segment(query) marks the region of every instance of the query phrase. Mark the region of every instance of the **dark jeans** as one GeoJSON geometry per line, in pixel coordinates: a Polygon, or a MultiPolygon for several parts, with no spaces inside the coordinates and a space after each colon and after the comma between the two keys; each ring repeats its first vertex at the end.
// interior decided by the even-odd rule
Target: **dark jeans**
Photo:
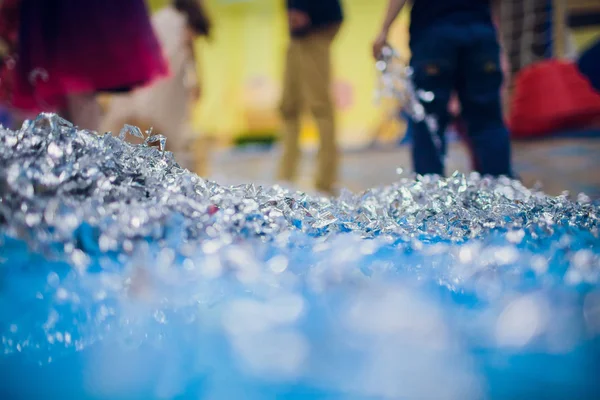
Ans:
{"type": "Polygon", "coordinates": [[[600,92],[600,39],[595,44],[586,50],[581,56],[578,62],[579,68],[582,74],[586,76],[596,91],[600,92]]]}
{"type": "Polygon", "coordinates": [[[438,122],[438,129],[435,134],[440,137],[442,145],[441,155],[425,123],[415,123],[413,127],[413,161],[415,172],[419,174],[444,174],[443,156],[446,146],[444,133],[450,120],[448,105],[452,92],[456,91],[461,103],[462,113],[478,166],[478,171],[483,175],[497,176],[502,175],[511,176],[510,147],[509,134],[503,122],[500,92],[503,77],[500,62],[500,49],[493,24],[477,23],[456,25],[449,23],[434,26],[414,36],[411,40],[412,59],[411,64],[414,70],[414,83],[417,88],[433,92],[436,98],[430,103],[424,103],[427,112],[435,116],[438,122]]]}

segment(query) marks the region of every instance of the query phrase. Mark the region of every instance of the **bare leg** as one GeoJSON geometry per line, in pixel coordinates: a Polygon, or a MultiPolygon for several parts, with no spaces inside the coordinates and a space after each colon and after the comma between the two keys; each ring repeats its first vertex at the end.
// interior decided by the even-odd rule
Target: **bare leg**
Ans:
{"type": "Polygon", "coordinates": [[[73,94],[68,96],[66,112],[64,117],[80,128],[89,130],[98,131],[100,127],[101,112],[101,108],[95,93],[85,93],[83,94],[73,94]]]}

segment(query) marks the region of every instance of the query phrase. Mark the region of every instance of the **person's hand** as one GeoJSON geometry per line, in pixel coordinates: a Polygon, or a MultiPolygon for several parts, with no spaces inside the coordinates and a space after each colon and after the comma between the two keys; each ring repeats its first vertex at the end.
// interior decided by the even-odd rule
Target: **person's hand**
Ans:
{"type": "Polygon", "coordinates": [[[290,9],[288,12],[288,17],[290,29],[294,31],[303,29],[309,26],[311,22],[310,18],[308,14],[302,11],[294,9],[290,9]]]}
{"type": "Polygon", "coordinates": [[[382,53],[382,49],[387,45],[387,32],[382,31],[376,38],[373,43],[372,48],[373,53],[373,57],[377,60],[380,58],[382,53]]]}

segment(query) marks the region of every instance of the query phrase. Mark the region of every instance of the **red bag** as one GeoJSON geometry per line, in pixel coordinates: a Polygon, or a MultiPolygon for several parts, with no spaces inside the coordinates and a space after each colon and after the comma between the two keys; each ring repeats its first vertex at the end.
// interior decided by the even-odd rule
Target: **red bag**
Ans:
{"type": "Polygon", "coordinates": [[[515,91],[511,104],[510,129],[513,137],[522,139],[547,136],[557,132],[579,129],[584,129],[600,117],[600,96],[592,87],[586,77],[581,74],[575,63],[556,60],[546,60],[532,65],[521,71],[517,77],[515,91]]]}

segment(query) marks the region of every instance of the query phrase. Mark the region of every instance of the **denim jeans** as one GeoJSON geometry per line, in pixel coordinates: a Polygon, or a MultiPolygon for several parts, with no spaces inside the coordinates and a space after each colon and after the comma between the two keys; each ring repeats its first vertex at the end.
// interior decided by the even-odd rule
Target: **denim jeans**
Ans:
{"type": "Polygon", "coordinates": [[[581,56],[578,61],[578,65],[580,70],[582,74],[586,76],[596,91],[600,92],[600,40],[597,40],[595,44],[587,49],[581,56]]]}
{"type": "Polygon", "coordinates": [[[467,24],[439,23],[425,31],[420,32],[411,39],[411,48],[412,54],[411,65],[414,70],[414,83],[417,88],[432,92],[435,100],[424,104],[426,111],[437,119],[438,129],[432,135],[425,123],[413,123],[413,164],[415,172],[419,174],[444,174],[444,156],[446,145],[444,133],[450,120],[448,105],[451,94],[456,91],[461,103],[462,113],[478,166],[478,171],[483,175],[498,176],[502,175],[511,176],[511,155],[509,134],[503,122],[500,92],[503,77],[500,62],[500,48],[496,35],[495,27],[490,23],[473,23],[467,24]],[[441,146],[435,144],[433,135],[439,136],[441,146]]]}

